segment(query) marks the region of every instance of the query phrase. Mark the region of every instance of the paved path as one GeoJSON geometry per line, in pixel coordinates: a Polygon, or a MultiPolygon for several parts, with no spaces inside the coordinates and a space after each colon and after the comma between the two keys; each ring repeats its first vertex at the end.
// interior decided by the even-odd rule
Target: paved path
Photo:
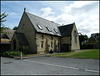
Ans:
{"type": "Polygon", "coordinates": [[[49,57],[43,56],[39,56],[37,57],[33,57],[21,60],[14,59],[10,58],[6,58],[2,57],[1,60],[1,74],[4,75],[99,75],[99,60],[89,59],[81,59],[65,58],[49,57]]]}

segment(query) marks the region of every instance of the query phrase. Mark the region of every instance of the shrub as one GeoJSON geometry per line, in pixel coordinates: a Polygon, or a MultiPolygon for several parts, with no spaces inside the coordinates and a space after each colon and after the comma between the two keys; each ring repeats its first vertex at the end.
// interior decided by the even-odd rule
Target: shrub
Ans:
{"type": "Polygon", "coordinates": [[[90,43],[86,42],[84,43],[79,47],[82,49],[93,49],[93,44],[88,44],[90,43]]]}
{"type": "Polygon", "coordinates": [[[9,57],[15,56],[19,56],[20,54],[20,52],[18,51],[6,51],[2,53],[2,56],[8,56],[6,57],[11,56],[9,57]]]}
{"type": "Polygon", "coordinates": [[[26,45],[20,45],[18,50],[23,52],[25,54],[31,54],[31,51],[30,51],[28,46],[26,45]]]}

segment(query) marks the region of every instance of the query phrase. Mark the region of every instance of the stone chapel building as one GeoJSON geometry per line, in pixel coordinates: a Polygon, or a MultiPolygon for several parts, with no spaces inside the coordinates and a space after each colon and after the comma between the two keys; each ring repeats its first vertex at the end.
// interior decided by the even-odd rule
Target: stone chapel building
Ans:
{"type": "Polygon", "coordinates": [[[65,25],[61,26],[61,25],[45,19],[32,14],[27,12],[24,9],[24,12],[18,26],[18,28],[14,34],[11,41],[11,49],[14,50],[18,50],[19,46],[22,46],[26,45],[28,46],[30,51],[32,52],[30,53],[36,53],[38,54],[42,53],[46,53],[50,51],[51,50],[55,52],[57,51],[62,52],[67,52],[67,51],[80,49],[79,40],[78,32],[76,27],[75,23],[69,24],[70,25],[65,25]]]}

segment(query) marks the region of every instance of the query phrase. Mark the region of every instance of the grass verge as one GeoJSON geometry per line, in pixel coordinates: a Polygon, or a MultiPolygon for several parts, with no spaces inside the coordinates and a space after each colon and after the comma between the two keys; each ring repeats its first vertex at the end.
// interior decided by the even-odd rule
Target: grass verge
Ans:
{"type": "Polygon", "coordinates": [[[84,49],[86,50],[81,50],[77,52],[74,51],[66,53],[54,54],[49,56],[61,57],[65,57],[76,58],[81,58],[94,59],[100,59],[99,56],[99,49],[84,49]]]}

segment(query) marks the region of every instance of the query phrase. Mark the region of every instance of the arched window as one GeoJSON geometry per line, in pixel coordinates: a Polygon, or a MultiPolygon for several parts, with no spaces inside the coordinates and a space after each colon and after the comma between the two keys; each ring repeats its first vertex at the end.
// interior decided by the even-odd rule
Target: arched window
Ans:
{"type": "Polygon", "coordinates": [[[59,49],[59,45],[60,45],[58,41],[58,47],[59,49]]]}
{"type": "Polygon", "coordinates": [[[43,48],[43,35],[41,35],[41,48],[43,48]]]}
{"type": "Polygon", "coordinates": [[[75,29],[74,31],[74,40],[76,44],[77,42],[77,33],[75,29]]]}
{"type": "Polygon", "coordinates": [[[16,40],[14,40],[13,43],[13,50],[16,50],[16,40]]]}
{"type": "Polygon", "coordinates": [[[53,46],[52,47],[53,44],[53,37],[51,35],[51,49],[53,46]]]}

